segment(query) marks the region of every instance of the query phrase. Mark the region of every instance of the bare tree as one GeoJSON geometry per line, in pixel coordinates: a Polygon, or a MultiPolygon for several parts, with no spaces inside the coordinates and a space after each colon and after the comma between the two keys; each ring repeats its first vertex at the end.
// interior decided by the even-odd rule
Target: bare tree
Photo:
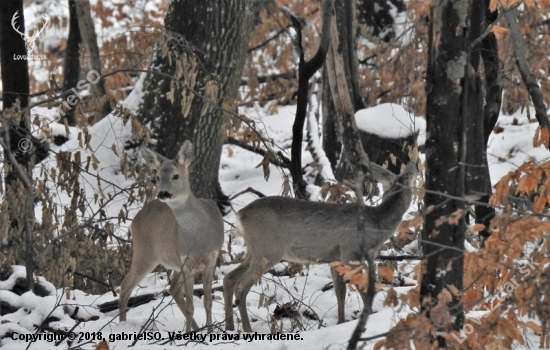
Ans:
{"type": "Polygon", "coordinates": [[[21,247],[16,255],[20,261],[3,261],[7,266],[18,263],[22,264],[24,260],[27,270],[27,288],[32,291],[33,285],[33,262],[32,225],[34,221],[32,184],[30,180],[30,173],[35,163],[39,162],[46,156],[47,152],[44,148],[30,133],[30,120],[28,111],[29,85],[28,64],[26,59],[14,59],[14,57],[30,54],[32,50],[27,51],[25,44],[25,31],[23,9],[23,1],[19,0],[0,2],[0,47],[3,97],[3,112],[0,121],[3,131],[1,145],[4,151],[5,183],[5,194],[3,208],[7,208],[8,216],[8,222],[3,225],[9,225],[7,237],[0,237],[0,241],[7,242],[7,246],[0,247],[3,250],[12,247],[21,247]],[[16,23],[17,31],[14,30],[12,22],[16,23]]]}
{"type": "MultiPolygon", "coordinates": [[[[77,85],[80,72],[79,47],[82,42],[82,38],[80,32],[78,18],[76,10],[76,0],[68,0],[69,10],[69,32],[67,42],[67,47],[64,68],[64,77],[62,86],[62,90],[65,91],[69,90],[77,85]]],[[[75,125],[74,113],[77,108],[73,108],[66,111],[65,115],[68,125],[75,125]]]]}
{"type": "MultiPolygon", "coordinates": [[[[464,318],[460,297],[456,292],[462,290],[464,235],[466,226],[462,216],[465,209],[464,202],[453,198],[464,196],[464,173],[460,163],[464,154],[462,121],[464,116],[461,106],[466,89],[463,84],[468,63],[467,43],[468,23],[470,11],[462,11],[466,8],[470,10],[468,1],[460,0],[435,6],[433,10],[434,16],[430,22],[428,55],[427,96],[426,184],[425,204],[426,210],[422,238],[423,251],[426,257],[421,289],[422,310],[439,331],[461,330],[464,318]],[[450,294],[452,299],[448,304],[437,297],[443,290],[450,294]],[[437,313],[432,313],[438,302],[443,304],[437,313]],[[442,313],[449,314],[446,319],[442,313]],[[435,320],[447,320],[439,323],[435,320]]],[[[431,340],[444,347],[445,339],[440,337],[431,340]]]]}
{"type": "Polygon", "coordinates": [[[239,84],[252,24],[254,2],[233,0],[215,1],[184,0],[172,2],[165,19],[165,25],[167,32],[167,42],[158,45],[151,67],[155,71],[175,76],[183,82],[185,87],[174,83],[169,79],[151,73],[147,78],[144,86],[145,92],[138,115],[144,123],[150,123],[155,150],[171,158],[185,139],[191,140],[195,146],[196,155],[199,161],[191,165],[191,189],[198,197],[214,199],[221,208],[228,203],[228,199],[221,190],[218,179],[218,170],[223,142],[221,131],[224,115],[220,107],[230,108],[233,104],[239,84]]]}
{"type": "MultiPolygon", "coordinates": [[[[89,61],[90,68],[101,75],[102,71],[102,67],[99,50],[96,32],[95,33],[94,24],[91,15],[90,0],[79,0],[74,2],[78,23],[79,30],[83,44],[86,49],[86,56],[89,61]]],[[[106,92],[103,78],[95,84],[91,84],[91,92],[92,96],[106,96],[106,92]]],[[[101,118],[110,113],[111,109],[109,101],[105,101],[100,105],[99,118],[101,118]]]]}

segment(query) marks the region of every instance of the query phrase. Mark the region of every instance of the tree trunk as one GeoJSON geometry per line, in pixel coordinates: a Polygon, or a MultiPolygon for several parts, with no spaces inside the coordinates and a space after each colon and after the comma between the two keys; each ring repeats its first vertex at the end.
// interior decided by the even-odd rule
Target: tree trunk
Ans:
{"type": "MultiPolygon", "coordinates": [[[[483,60],[485,75],[485,83],[486,89],[485,104],[483,114],[483,123],[484,141],[483,148],[486,152],[489,137],[498,119],[501,106],[502,92],[502,86],[500,80],[500,61],[498,55],[498,44],[494,33],[489,33],[481,42],[482,47],[481,54],[483,60]]],[[[489,206],[488,202],[492,192],[492,188],[487,157],[485,157],[485,167],[486,171],[484,176],[485,190],[485,195],[480,198],[481,202],[487,203],[487,205],[476,205],[475,209],[476,223],[483,223],[486,228],[478,233],[482,239],[482,246],[486,239],[490,236],[489,227],[491,221],[495,215],[495,209],[489,206]]],[[[498,16],[498,11],[490,12],[488,8],[489,2],[490,1],[486,0],[486,25],[491,24],[498,16]]]]}
{"type": "MultiPolygon", "coordinates": [[[[4,1],[0,2],[0,45],[3,100],[3,112],[15,106],[18,99],[21,110],[28,106],[29,88],[28,61],[23,59],[21,60],[14,60],[14,55],[26,55],[27,53],[23,39],[20,35],[15,32],[11,24],[12,17],[18,12],[19,16],[17,23],[20,32],[25,33],[23,6],[23,2],[19,0],[14,1],[4,1]]],[[[26,150],[19,147],[21,140],[28,136],[30,127],[29,117],[28,113],[22,115],[20,121],[10,125],[10,143],[9,147],[14,154],[17,162],[29,170],[30,159],[31,153],[26,150]]],[[[17,172],[12,167],[8,166],[5,173],[5,183],[7,187],[18,178],[17,172]]],[[[5,152],[4,159],[9,165],[9,157],[5,152]]],[[[2,119],[2,123],[10,122],[2,119]]],[[[3,118],[7,119],[7,115],[3,115],[3,118]]]]}
{"type": "MultiPolygon", "coordinates": [[[[338,51],[342,56],[344,73],[351,100],[353,112],[365,107],[358,79],[358,62],[356,48],[356,23],[355,2],[352,0],[336,1],[334,7],[338,33],[338,40],[339,44],[338,51]]],[[[334,170],[340,157],[347,161],[348,157],[342,150],[341,142],[343,130],[343,126],[338,124],[338,120],[342,120],[342,116],[337,114],[343,112],[336,109],[333,102],[326,67],[323,72],[323,148],[334,170]]]]}
{"type": "Polygon", "coordinates": [[[151,68],[155,71],[184,79],[186,84],[203,95],[207,95],[209,102],[200,96],[189,97],[189,91],[168,79],[151,73],[147,76],[144,87],[144,96],[138,114],[143,123],[149,123],[156,151],[168,157],[174,157],[184,140],[191,140],[195,146],[196,161],[190,167],[190,181],[193,192],[199,197],[214,199],[220,208],[228,204],[228,198],[222,192],[218,179],[218,172],[223,142],[221,130],[224,114],[219,107],[231,104],[235,99],[244,63],[252,22],[254,2],[234,0],[214,1],[181,0],[171,2],[165,20],[165,24],[169,37],[167,43],[157,48],[151,68]],[[185,75],[176,69],[176,62],[183,60],[189,63],[196,59],[197,67],[185,75]],[[167,55],[162,54],[163,47],[169,49],[167,55]],[[213,85],[217,85],[217,93],[213,92],[213,85]],[[186,97],[182,106],[182,92],[186,97]]]}
{"type": "Polygon", "coordinates": [[[307,199],[306,184],[302,174],[302,166],[301,162],[303,134],[303,129],[307,114],[307,110],[309,102],[309,81],[314,74],[323,66],[330,41],[330,32],[333,2],[332,0],[323,0],[322,6],[323,26],[319,46],[315,55],[308,61],[305,60],[305,56],[302,44],[302,38],[300,21],[294,16],[291,17],[293,25],[297,33],[297,42],[299,53],[299,61],[297,102],[295,119],[292,130],[293,134],[291,152],[291,172],[296,198],[307,199]]]}
{"type": "MultiPolygon", "coordinates": [[[[426,115],[427,119],[425,205],[426,211],[422,236],[424,254],[427,258],[423,262],[424,266],[421,287],[422,310],[439,331],[461,330],[464,322],[464,315],[460,296],[453,292],[463,290],[463,259],[465,224],[463,217],[465,210],[463,202],[449,197],[462,197],[464,193],[464,174],[459,164],[463,156],[462,139],[462,124],[463,112],[461,108],[465,68],[468,62],[466,48],[469,43],[466,36],[469,4],[468,0],[459,0],[432,6],[432,15],[429,31],[427,83],[427,108],[426,115]],[[451,302],[446,305],[441,305],[438,312],[447,313],[449,317],[446,324],[437,323],[436,319],[442,320],[441,314],[432,314],[434,306],[438,305],[438,295],[446,288],[452,296],[451,302]]],[[[439,346],[445,347],[444,337],[438,337],[439,346]]]]}
{"type": "Polygon", "coordinates": [[[21,110],[28,106],[29,86],[28,63],[26,59],[14,60],[15,55],[27,55],[25,44],[22,37],[13,30],[11,23],[12,19],[16,12],[18,13],[17,25],[20,32],[25,33],[23,6],[23,0],[14,0],[12,1],[0,1],[0,46],[3,100],[3,113],[0,119],[3,129],[8,132],[2,136],[2,142],[9,141],[4,144],[5,190],[5,197],[1,207],[7,209],[9,219],[3,224],[10,226],[6,237],[0,237],[0,243],[8,242],[7,247],[2,245],[1,249],[17,249],[16,261],[3,261],[1,269],[8,268],[12,264],[20,264],[25,263],[27,276],[27,290],[33,290],[32,236],[28,234],[28,226],[33,220],[25,214],[34,214],[28,212],[28,203],[24,184],[20,172],[30,173],[32,162],[33,146],[31,142],[29,112],[18,111],[17,104],[21,110]],[[7,111],[14,107],[13,114],[7,111]]]}
{"type": "Polygon", "coordinates": [[[345,75],[353,106],[355,112],[366,107],[362,95],[358,79],[358,62],[356,45],[357,41],[357,20],[354,0],[349,0],[345,1],[335,1],[335,7],[336,17],[340,46],[339,50],[343,55],[345,75]]]}
{"type": "MultiPolygon", "coordinates": [[[[101,75],[102,71],[101,67],[102,67],[97,39],[91,14],[90,4],[89,0],[79,0],[74,2],[77,16],[79,29],[82,41],[86,48],[86,56],[88,57],[91,70],[95,71],[101,75]]],[[[104,80],[100,79],[96,84],[91,84],[91,96],[106,96],[106,91],[104,85],[104,80]]],[[[99,119],[101,119],[112,111],[109,101],[105,101],[99,108],[99,119]]]]}
{"type": "MultiPolygon", "coordinates": [[[[82,37],[81,37],[78,23],[78,19],[76,11],[76,0],[68,0],[69,10],[69,31],[64,69],[64,77],[62,89],[63,91],[67,91],[76,86],[79,80],[80,67],[79,56],[79,46],[82,42],[82,37]]],[[[75,125],[74,113],[77,107],[76,106],[67,111],[64,117],[67,121],[68,125],[73,126],[75,125]]]]}
{"type": "MultiPolygon", "coordinates": [[[[342,118],[337,124],[343,126],[342,137],[342,141],[343,149],[347,156],[347,160],[346,164],[339,164],[338,167],[349,167],[354,178],[361,173],[365,174],[369,172],[368,165],[369,159],[362,146],[354,114],[353,105],[344,73],[344,59],[340,49],[338,32],[335,17],[331,22],[332,27],[331,32],[330,48],[328,53],[326,62],[330,91],[335,107],[337,111],[336,115],[342,118]]],[[[335,174],[337,178],[339,174],[335,174]]],[[[342,163],[342,158],[339,162],[342,163]]]]}
{"type": "Polygon", "coordinates": [[[336,110],[332,96],[327,70],[327,65],[325,64],[322,75],[322,107],[322,146],[334,172],[335,171],[342,149],[342,143],[341,139],[342,135],[342,126],[337,122],[343,118],[337,116],[338,111],[336,110]]]}
{"type": "Polygon", "coordinates": [[[484,138],[483,91],[480,67],[481,57],[481,46],[479,42],[472,49],[470,44],[482,34],[482,27],[485,16],[485,10],[486,6],[484,1],[474,1],[470,8],[468,37],[465,43],[465,49],[469,57],[469,65],[465,66],[464,86],[462,103],[463,116],[462,135],[462,147],[466,149],[461,152],[461,159],[460,164],[463,170],[465,183],[464,194],[474,196],[478,198],[486,193],[485,180],[488,171],[484,138]]]}

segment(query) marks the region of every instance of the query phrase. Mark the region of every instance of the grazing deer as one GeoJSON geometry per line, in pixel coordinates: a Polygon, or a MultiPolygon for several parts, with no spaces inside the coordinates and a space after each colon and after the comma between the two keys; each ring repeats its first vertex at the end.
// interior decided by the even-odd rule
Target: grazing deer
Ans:
{"type": "MultiPolygon", "coordinates": [[[[234,330],[232,299],[235,291],[235,302],[239,309],[244,331],[248,333],[252,331],[246,308],[246,298],[250,289],[272,265],[284,260],[291,262],[304,263],[311,262],[318,263],[362,261],[370,249],[377,250],[395,231],[412,200],[412,185],[417,173],[416,163],[410,161],[403,174],[396,176],[371,162],[370,168],[372,176],[381,183],[385,189],[381,203],[377,206],[365,206],[364,211],[364,231],[358,231],[358,208],[356,204],[332,204],[321,202],[313,202],[281,197],[269,197],[258,199],[239,211],[236,223],[238,233],[243,236],[247,245],[247,254],[243,263],[224,277],[224,294],[226,325],[226,330],[234,330]]],[[[344,322],[345,282],[333,268],[332,277],[338,305],[338,323],[344,322]]],[[[361,291],[361,295],[364,301],[366,295],[361,291]]]]}
{"type": "Polygon", "coordinates": [[[170,286],[170,292],[186,319],[186,331],[197,330],[198,326],[193,317],[194,310],[193,301],[194,276],[196,272],[202,272],[204,295],[204,305],[207,317],[206,325],[210,328],[212,324],[212,280],[217,257],[224,241],[223,220],[220,212],[213,200],[197,199],[190,190],[188,166],[193,159],[193,146],[189,140],[184,142],[175,160],[169,160],[146,148],[142,150],[142,154],[154,173],[156,182],[158,199],[147,203],[136,215],[130,227],[133,240],[133,257],[130,271],[122,282],[119,303],[120,321],[126,321],[127,302],[134,287],[159,264],[170,270],[176,271],[170,286]]]}

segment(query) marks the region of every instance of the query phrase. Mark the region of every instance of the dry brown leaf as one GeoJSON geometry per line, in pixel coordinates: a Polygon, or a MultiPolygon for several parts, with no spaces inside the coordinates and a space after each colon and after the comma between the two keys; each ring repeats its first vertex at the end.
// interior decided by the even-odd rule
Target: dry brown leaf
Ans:
{"type": "Polygon", "coordinates": [[[544,145],[547,149],[549,144],[550,138],[550,133],[548,129],[539,125],[536,130],[535,133],[533,140],[533,147],[538,147],[542,145],[544,145]]]}
{"type": "Polygon", "coordinates": [[[528,321],[524,323],[525,326],[531,329],[537,334],[542,334],[542,329],[540,325],[538,325],[532,321],[528,321]]]}
{"type": "Polygon", "coordinates": [[[350,277],[349,284],[354,285],[355,285],[360,289],[364,289],[368,284],[368,275],[363,273],[357,273],[350,277]]]}
{"type": "Polygon", "coordinates": [[[383,303],[383,306],[391,306],[393,307],[398,305],[399,301],[397,296],[397,292],[392,288],[390,288],[387,293],[386,297],[383,303]]]}
{"type": "Polygon", "coordinates": [[[464,211],[463,209],[459,209],[457,210],[449,216],[448,223],[451,225],[458,225],[460,220],[462,217],[464,213],[464,211]]]}
{"type": "Polygon", "coordinates": [[[102,340],[102,341],[95,345],[94,346],[95,350],[110,350],[109,346],[106,340],[102,340]]]}
{"type": "Polygon", "coordinates": [[[271,157],[271,153],[270,152],[266,152],[263,159],[262,160],[255,168],[262,166],[265,181],[268,181],[270,174],[270,169],[269,167],[270,163],[269,161],[271,157]]]}
{"type": "Polygon", "coordinates": [[[390,267],[386,266],[378,266],[378,274],[385,280],[389,282],[392,282],[393,280],[393,271],[390,267]]]}
{"type": "Polygon", "coordinates": [[[470,229],[471,232],[479,232],[484,230],[485,229],[485,225],[484,225],[480,223],[476,224],[474,224],[470,229]]]}
{"type": "Polygon", "coordinates": [[[508,29],[497,25],[493,25],[490,30],[492,32],[496,35],[502,35],[507,34],[509,30],[508,29]]]}
{"type": "Polygon", "coordinates": [[[533,202],[533,211],[539,213],[541,213],[544,209],[547,203],[547,200],[545,196],[542,196],[536,195],[533,202]]]}
{"type": "Polygon", "coordinates": [[[461,293],[456,287],[457,286],[451,285],[447,285],[446,287],[454,297],[458,297],[462,294],[461,293]]]}

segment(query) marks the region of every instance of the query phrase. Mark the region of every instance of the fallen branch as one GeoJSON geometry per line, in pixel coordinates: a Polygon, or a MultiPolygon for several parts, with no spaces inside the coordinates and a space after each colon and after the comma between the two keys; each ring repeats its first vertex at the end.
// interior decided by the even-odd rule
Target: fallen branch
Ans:
{"type": "MultiPolygon", "coordinates": [[[[159,294],[150,294],[152,293],[131,297],[128,301],[128,308],[136,307],[147,303],[158,298],[159,294]]],[[[113,311],[118,310],[118,304],[119,300],[117,299],[107,302],[103,303],[97,306],[100,312],[107,313],[113,311]]],[[[193,292],[193,296],[198,296],[200,299],[204,294],[204,290],[201,288],[196,288],[193,292]]],[[[212,292],[223,291],[223,286],[218,286],[213,288],[212,287],[212,292]]],[[[166,290],[160,294],[164,297],[169,296],[169,291],[166,290]]]]}

